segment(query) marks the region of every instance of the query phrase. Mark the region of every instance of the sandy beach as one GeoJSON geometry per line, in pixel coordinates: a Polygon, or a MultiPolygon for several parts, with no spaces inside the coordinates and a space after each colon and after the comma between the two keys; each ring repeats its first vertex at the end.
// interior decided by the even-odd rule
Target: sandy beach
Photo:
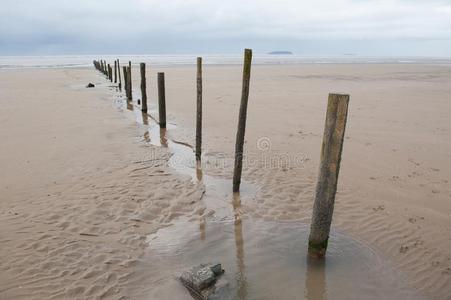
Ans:
{"type": "MultiPolygon", "coordinates": [[[[337,254],[348,239],[360,243],[350,250],[365,249],[380,263],[368,265],[367,274],[380,272],[394,289],[379,290],[377,285],[365,287],[351,298],[389,299],[402,294],[412,299],[450,299],[451,289],[451,125],[450,117],[451,65],[427,64],[301,64],[297,65],[253,65],[246,134],[243,195],[237,201],[230,192],[236,129],[241,88],[242,67],[238,65],[205,65],[204,70],[204,100],[202,181],[190,164],[190,148],[182,145],[195,145],[195,66],[148,67],[147,87],[151,115],[143,119],[139,104],[139,66],[133,65],[134,104],[126,105],[124,93],[93,68],[71,68],[0,70],[0,167],[0,299],[171,299],[191,299],[173,278],[177,265],[190,266],[191,254],[222,260],[190,240],[192,250],[166,258],[155,253],[191,234],[190,228],[201,236],[221,220],[236,220],[230,237],[237,248],[237,266],[242,276],[244,267],[249,271],[247,293],[238,283],[238,299],[265,299],[253,292],[252,269],[242,254],[264,247],[262,241],[247,240],[247,236],[280,230],[281,240],[310,224],[328,94],[334,92],[350,93],[349,112],[332,229],[336,232],[337,254]],[[163,140],[155,124],[157,101],[156,72],[165,72],[168,121],[167,138],[163,140]],[[96,88],[84,88],[91,81],[96,88]],[[243,223],[236,224],[237,214],[243,223]]],[[[289,294],[296,288],[280,285],[267,299],[321,299],[315,293],[289,294]]],[[[336,293],[332,282],[327,281],[323,299],[348,299],[345,291],[336,293]]],[[[274,244],[267,251],[277,254],[274,244]]],[[[352,255],[345,260],[352,264],[352,255]]],[[[315,285],[323,279],[313,279],[315,285]]],[[[264,279],[260,273],[253,277],[264,279]]]]}

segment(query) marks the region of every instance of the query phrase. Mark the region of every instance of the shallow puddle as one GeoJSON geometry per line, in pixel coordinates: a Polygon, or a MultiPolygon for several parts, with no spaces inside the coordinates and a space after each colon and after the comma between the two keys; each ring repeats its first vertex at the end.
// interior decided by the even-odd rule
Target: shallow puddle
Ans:
{"type": "Polygon", "coordinates": [[[394,299],[398,297],[415,298],[403,286],[395,271],[385,264],[379,256],[368,247],[345,235],[335,232],[331,234],[327,257],[324,262],[308,260],[306,250],[308,230],[305,224],[267,222],[259,220],[238,219],[222,222],[210,222],[198,224],[181,220],[174,225],[160,230],[148,238],[149,248],[138,267],[137,273],[144,277],[153,278],[146,285],[146,299],[191,299],[185,289],[175,278],[177,273],[201,263],[221,262],[234,299],[394,299]]]}
{"type": "Polygon", "coordinates": [[[159,128],[157,120],[151,116],[158,115],[155,106],[150,105],[149,114],[143,114],[137,106],[122,96],[115,101],[116,106],[131,113],[137,122],[147,127],[143,138],[146,142],[157,146],[168,147],[172,155],[168,164],[180,173],[191,176],[194,183],[205,185],[205,193],[202,199],[210,212],[207,218],[196,223],[182,218],[174,220],[174,225],[161,229],[147,239],[149,247],[137,266],[133,282],[129,287],[129,295],[134,299],[192,299],[188,292],[175,278],[178,273],[201,263],[221,263],[226,272],[225,275],[234,299],[394,299],[400,297],[411,299],[418,299],[415,295],[407,290],[399,274],[370,248],[348,236],[332,231],[326,258],[323,262],[307,259],[307,247],[308,229],[305,224],[269,222],[247,218],[240,204],[255,200],[258,188],[243,181],[240,194],[232,194],[232,181],[202,174],[202,170],[197,168],[192,146],[167,138],[167,131],[176,130],[176,125],[169,122],[167,130],[159,128]]]}

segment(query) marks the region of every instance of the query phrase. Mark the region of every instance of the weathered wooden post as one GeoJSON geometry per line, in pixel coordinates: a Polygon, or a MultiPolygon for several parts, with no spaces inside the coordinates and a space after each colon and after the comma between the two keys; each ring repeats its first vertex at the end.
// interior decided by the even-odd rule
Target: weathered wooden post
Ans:
{"type": "Polygon", "coordinates": [[[128,97],[131,101],[132,97],[132,78],[131,65],[131,61],[129,61],[128,73],[127,75],[128,83],[127,81],[128,92],[129,94],[128,93],[128,97]]]}
{"type": "Polygon", "coordinates": [[[127,67],[125,66],[123,66],[124,83],[124,87],[126,95],[128,98],[128,93],[127,84],[128,80],[127,79],[127,67]]]}
{"type": "Polygon", "coordinates": [[[142,112],[147,113],[147,101],[146,82],[146,69],[145,71],[146,66],[145,63],[140,63],[141,82],[141,87],[142,105],[142,112]]]}
{"type": "Polygon", "coordinates": [[[113,82],[112,69],[111,65],[109,63],[108,66],[108,79],[112,82],[113,82]]]}
{"type": "Polygon", "coordinates": [[[119,82],[119,86],[118,84],[120,91],[122,86],[121,77],[121,72],[119,59],[117,59],[118,72],[119,82]]]}
{"type": "Polygon", "coordinates": [[[117,62],[115,59],[114,64],[114,83],[117,83],[117,62]]]}
{"type": "Polygon", "coordinates": [[[158,76],[158,94],[159,114],[159,120],[160,128],[166,128],[166,115],[165,94],[165,82],[164,73],[159,71],[158,76]]]}
{"type": "Polygon", "coordinates": [[[243,76],[242,89],[241,101],[239,114],[238,127],[236,136],[235,157],[234,171],[233,182],[233,192],[238,192],[240,187],[242,170],[243,150],[245,134],[245,130],[247,113],[247,108],[249,92],[250,80],[252,53],[252,49],[245,49],[244,56],[243,76]]]}
{"type": "Polygon", "coordinates": [[[198,56],[197,61],[197,96],[197,103],[196,126],[196,153],[195,151],[196,160],[199,161],[201,160],[201,155],[202,133],[202,58],[198,56]]]}
{"type": "Polygon", "coordinates": [[[103,74],[103,62],[104,61],[100,60],[100,64],[101,68],[100,70],[103,74]]]}
{"type": "Polygon", "coordinates": [[[330,229],[334,207],[335,196],[336,192],[342,151],[346,124],[349,99],[349,95],[333,94],[329,94],[325,126],[321,151],[321,159],[313,209],[313,213],[309,237],[308,252],[309,256],[319,258],[323,258],[326,253],[330,229]]]}

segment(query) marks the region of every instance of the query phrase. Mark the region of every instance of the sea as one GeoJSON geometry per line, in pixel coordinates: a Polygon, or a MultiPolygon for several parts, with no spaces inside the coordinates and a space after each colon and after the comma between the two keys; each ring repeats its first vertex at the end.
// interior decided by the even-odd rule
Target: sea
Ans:
{"type": "MultiPolygon", "coordinates": [[[[131,61],[133,65],[143,62],[151,66],[196,65],[196,57],[201,56],[203,59],[203,64],[210,65],[238,65],[243,63],[243,54],[213,54],[197,55],[191,54],[179,55],[167,55],[64,55],[42,56],[0,56],[0,69],[57,68],[80,68],[92,66],[93,60],[98,60],[102,59],[110,62],[118,59],[123,62],[131,61]]],[[[373,57],[353,55],[321,56],[288,55],[254,54],[252,64],[267,65],[311,64],[442,64],[446,65],[451,64],[451,57],[373,57]]]]}

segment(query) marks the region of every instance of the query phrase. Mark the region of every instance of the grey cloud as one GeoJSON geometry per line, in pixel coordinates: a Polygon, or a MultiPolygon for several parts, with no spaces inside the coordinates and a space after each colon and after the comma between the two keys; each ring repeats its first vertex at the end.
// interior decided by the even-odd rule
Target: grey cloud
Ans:
{"type": "Polygon", "coordinates": [[[61,0],[57,1],[49,0],[2,0],[0,14],[0,53],[6,54],[23,53],[99,53],[103,52],[148,53],[217,51],[236,51],[243,45],[257,47],[263,51],[283,47],[302,52],[339,54],[346,49],[364,54],[376,54],[378,48],[381,55],[389,53],[392,44],[393,54],[420,55],[444,55],[451,52],[451,1],[389,0],[278,0],[234,0],[222,1],[200,0],[131,0],[127,1],[111,0],[61,0]],[[373,47],[365,47],[365,43],[373,47]]]}

